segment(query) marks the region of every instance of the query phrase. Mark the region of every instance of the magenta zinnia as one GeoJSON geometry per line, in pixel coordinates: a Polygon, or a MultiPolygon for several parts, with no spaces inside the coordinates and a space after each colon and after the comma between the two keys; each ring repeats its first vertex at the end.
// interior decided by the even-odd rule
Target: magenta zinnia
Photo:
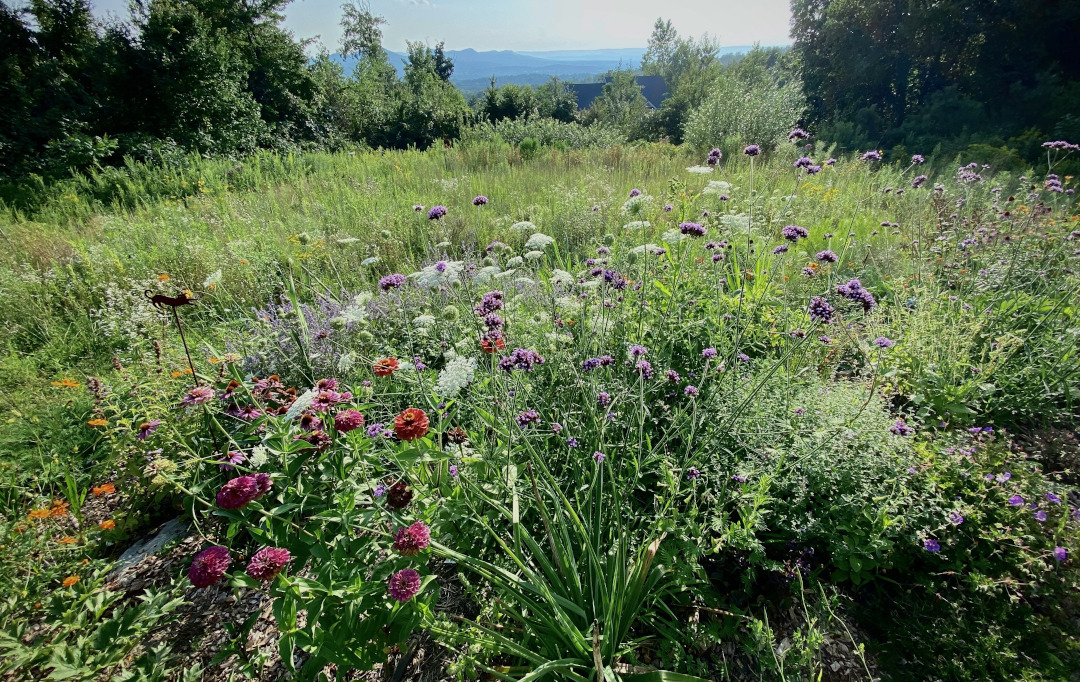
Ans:
{"type": "Polygon", "coordinates": [[[244,475],[229,481],[219,490],[216,498],[217,506],[222,509],[240,509],[246,506],[250,502],[263,496],[271,489],[272,485],[270,478],[267,474],[259,474],[255,476],[244,475]]]}
{"type": "Polygon", "coordinates": [[[220,546],[212,546],[205,549],[196,555],[189,569],[188,576],[193,585],[197,588],[205,588],[220,582],[231,561],[230,554],[227,548],[220,546]]]}
{"type": "Polygon", "coordinates": [[[361,427],[364,425],[364,418],[363,414],[356,410],[348,409],[337,413],[334,418],[334,425],[336,430],[340,433],[346,433],[361,427]]]}
{"type": "Polygon", "coordinates": [[[417,571],[411,568],[406,568],[396,573],[390,577],[388,584],[388,592],[391,597],[397,601],[403,603],[409,600],[419,592],[421,585],[421,576],[417,571]]]}
{"type": "Polygon", "coordinates": [[[252,558],[247,567],[247,574],[260,581],[269,581],[274,579],[278,573],[282,571],[291,559],[289,551],[285,549],[273,547],[262,547],[252,558]]]}
{"type": "Polygon", "coordinates": [[[392,548],[404,556],[413,556],[429,546],[430,542],[430,528],[420,520],[407,527],[398,529],[395,535],[395,539],[392,548]]]}
{"type": "Polygon", "coordinates": [[[215,397],[215,393],[213,389],[205,386],[190,389],[181,401],[181,404],[187,406],[204,404],[209,402],[215,397]]]}

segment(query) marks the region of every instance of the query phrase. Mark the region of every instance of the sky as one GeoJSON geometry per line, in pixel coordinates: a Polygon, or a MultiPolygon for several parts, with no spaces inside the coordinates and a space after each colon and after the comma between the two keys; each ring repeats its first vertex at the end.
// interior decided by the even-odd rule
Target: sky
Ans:
{"type": "MultiPolygon", "coordinates": [[[[370,0],[371,10],[385,18],[383,47],[393,51],[405,51],[405,40],[445,41],[447,49],[506,50],[528,51],[644,47],[657,16],[671,20],[680,35],[710,34],[723,46],[748,45],[758,41],[764,45],[789,44],[790,0],[370,0]]],[[[337,51],[342,0],[296,0],[285,10],[285,25],[300,38],[317,38],[332,52],[337,51]]],[[[128,0],[91,0],[96,13],[126,17],[128,0]]]]}

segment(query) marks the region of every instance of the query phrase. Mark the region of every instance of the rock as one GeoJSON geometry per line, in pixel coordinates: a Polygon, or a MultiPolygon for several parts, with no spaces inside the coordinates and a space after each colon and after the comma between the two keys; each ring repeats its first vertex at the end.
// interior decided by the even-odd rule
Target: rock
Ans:
{"type": "Polygon", "coordinates": [[[116,565],[106,578],[108,583],[119,583],[131,578],[131,570],[145,559],[159,552],[171,541],[182,538],[188,533],[188,522],[178,517],[165,523],[152,534],[138,540],[124,552],[118,560],[116,565]]]}

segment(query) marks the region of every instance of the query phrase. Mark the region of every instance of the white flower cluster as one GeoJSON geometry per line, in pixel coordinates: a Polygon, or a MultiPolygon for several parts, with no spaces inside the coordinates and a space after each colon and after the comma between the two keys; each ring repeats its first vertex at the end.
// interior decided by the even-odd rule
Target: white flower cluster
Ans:
{"type": "Polygon", "coordinates": [[[708,174],[713,172],[713,167],[708,166],[694,165],[696,166],[687,167],[685,170],[690,173],[697,174],[708,174]]]}
{"type": "Polygon", "coordinates": [[[436,288],[459,281],[460,276],[464,270],[464,261],[440,261],[434,264],[427,266],[421,270],[410,275],[421,286],[427,288],[436,288]]]}
{"type": "Polygon", "coordinates": [[[629,217],[638,218],[652,208],[653,200],[651,196],[644,194],[639,195],[629,198],[623,205],[621,209],[622,214],[629,217]]]}
{"type": "Polygon", "coordinates": [[[520,233],[536,231],[536,225],[530,221],[521,221],[511,225],[509,229],[512,232],[520,233]]]}
{"type": "Polygon", "coordinates": [[[440,372],[435,387],[436,394],[443,398],[453,398],[472,382],[476,370],[477,364],[475,359],[453,354],[448,360],[444,368],[440,372]]]}
{"type": "Polygon", "coordinates": [[[648,221],[633,221],[624,225],[624,229],[629,230],[638,230],[651,227],[651,223],[648,221]]]}
{"type": "Polygon", "coordinates": [[[537,250],[542,251],[556,242],[556,240],[552,237],[542,233],[534,233],[523,246],[527,250],[537,250]]]}
{"type": "Polygon", "coordinates": [[[709,182],[707,186],[703,189],[703,194],[710,195],[716,195],[730,191],[732,187],[730,183],[722,180],[715,180],[709,182]]]}
{"type": "Polygon", "coordinates": [[[364,291],[354,297],[349,305],[339,313],[339,317],[347,323],[359,324],[366,321],[368,312],[366,304],[371,300],[373,296],[370,292],[364,291]]]}
{"type": "Polygon", "coordinates": [[[553,269],[550,274],[549,280],[553,286],[560,286],[566,288],[572,287],[576,280],[570,273],[559,269],[553,269]]]}

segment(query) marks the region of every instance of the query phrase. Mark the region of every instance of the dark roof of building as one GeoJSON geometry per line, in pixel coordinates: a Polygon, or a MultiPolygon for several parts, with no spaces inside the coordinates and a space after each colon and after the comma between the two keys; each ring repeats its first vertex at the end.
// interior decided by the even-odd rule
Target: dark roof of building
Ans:
{"type": "MultiPolygon", "coordinates": [[[[649,108],[654,109],[659,108],[661,104],[669,95],[663,76],[655,75],[651,76],[639,76],[635,79],[641,90],[649,108]]],[[[569,85],[576,95],[578,109],[583,110],[589,108],[597,97],[601,95],[604,83],[611,81],[611,77],[605,77],[602,82],[569,85]]]]}

